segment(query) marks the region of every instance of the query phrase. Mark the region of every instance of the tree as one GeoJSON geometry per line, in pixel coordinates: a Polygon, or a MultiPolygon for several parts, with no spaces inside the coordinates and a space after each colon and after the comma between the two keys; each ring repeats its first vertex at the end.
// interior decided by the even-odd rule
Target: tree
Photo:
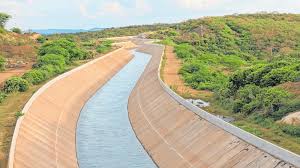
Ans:
{"type": "Polygon", "coordinates": [[[11,16],[5,13],[0,13],[0,27],[4,28],[4,27],[7,22],[11,17],[11,16]]]}
{"type": "Polygon", "coordinates": [[[22,30],[20,28],[14,27],[10,30],[15,33],[20,34],[22,33],[22,30]]]}

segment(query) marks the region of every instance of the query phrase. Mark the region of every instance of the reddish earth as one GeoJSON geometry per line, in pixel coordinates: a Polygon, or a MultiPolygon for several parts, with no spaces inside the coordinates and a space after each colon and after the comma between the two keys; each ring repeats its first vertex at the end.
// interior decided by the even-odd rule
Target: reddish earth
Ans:
{"type": "Polygon", "coordinates": [[[279,86],[282,88],[283,88],[289,92],[298,96],[300,96],[300,82],[289,82],[285,83],[279,86]]]}
{"type": "Polygon", "coordinates": [[[165,64],[164,66],[162,75],[164,82],[179,94],[185,97],[187,96],[190,97],[195,97],[199,95],[199,94],[203,94],[207,95],[208,94],[212,94],[208,91],[202,91],[196,90],[186,85],[185,84],[183,80],[179,74],[179,70],[180,70],[182,64],[181,60],[177,58],[175,53],[174,52],[174,48],[170,46],[166,46],[165,53],[165,64]]]}
{"type": "Polygon", "coordinates": [[[3,72],[0,72],[0,83],[1,85],[4,81],[13,76],[20,76],[24,74],[25,73],[30,70],[32,65],[30,64],[31,65],[27,65],[23,67],[14,69],[9,69],[3,72]]]}
{"type": "Polygon", "coordinates": [[[293,125],[298,125],[299,127],[300,123],[300,112],[294,112],[296,113],[292,113],[283,118],[280,122],[281,123],[293,125]]]}

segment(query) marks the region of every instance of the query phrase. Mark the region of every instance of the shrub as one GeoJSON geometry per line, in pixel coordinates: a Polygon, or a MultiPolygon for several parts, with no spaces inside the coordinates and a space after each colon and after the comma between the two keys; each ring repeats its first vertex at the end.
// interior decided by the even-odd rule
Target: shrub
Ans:
{"type": "Polygon", "coordinates": [[[291,135],[291,136],[300,137],[300,128],[299,126],[287,125],[281,125],[281,127],[280,127],[284,133],[291,135]]]}
{"type": "Polygon", "coordinates": [[[288,67],[283,67],[285,68],[275,69],[271,71],[263,77],[262,82],[261,80],[261,85],[264,86],[275,86],[282,83],[289,81],[294,81],[297,75],[297,73],[288,67]]]}
{"type": "Polygon", "coordinates": [[[19,28],[14,27],[10,30],[13,32],[18,34],[22,34],[22,30],[19,28]]]}
{"type": "Polygon", "coordinates": [[[17,118],[24,116],[24,112],[23,114],[21,111],[18,111],[18,113],[17,111],[15,115],[16,117],[17,118]]]}
{"type": "Polygon", "coordinates": [[[3,92],[0,92],[0,103],[2,103],[5,99],[7,96],[7,94],[3,92]]]}
{"type": "Polygon", "coordinates": [[[37,39],[37,42],[42,44],[42,43],[46,42],[47,39],[43,36],[39,36],[37,39]]]}
{"type": "Polygon", "coordinates": [[[101,44],[97,46],[96,51],[99,53],[105,53],[109,51],[111,49],[112,45],[112,41],[108,40],[101,42],[101,44]]]}
{"type": "Polygon", "coordinates": [[[17,92],[17,91],[22,92],[26,92],[24,91],[28,90],[29,86],[28,80],[27,82],[26,80],[19,77],[13,77],[11,78],[6,81],[5,80],[4,86],[3,88],[4,92],[8,93],[17,92]]]}
{"type": "Polygon", "coordinates": [[[0,55],[0,71],[4,71],[5,70],[6,60],[3,56],[0,55]]]}
{"type": "Polygon", "coordinates": [[[2,27],[3,28],[7,22],[11,17],[11,16],[5,13],[1,13],[0,11],[0,27],[2,27]]]}
{"type": "Polygon", "coordinates": [[[281,106],[279,110],[272,113],[271,116],[273,118],[276,120],[278,120],[285,116],[287,114],[291,112],[294,112],[300,109],[300,100],[298,99],[290,99],[285,102],[284,106],[281,106]]]}
{"type": "Polygon", "coordinates": [[[259,105],[259,100],[257,99],[257,95],[260,94],[261,90],[261,88],[255,85],[246,85],[246,86],[238,90],[237,92],[233,106],[233,111],[237,113],[239,112],[243,113],[248,114],[252,113],[255,109],[259,108],[260,104],[259,105]]]}
{"type": "Polygon", "coordinates": [[[88,52],[85,50],[78,48],[74,48],[73,51],[72,49],[70,54],[71,56],[70,60],[72,61],[76,60],[80,60],[87,59],[88,55],[88,52]]]}
{"type": "Polygon", "coordinates": [[[235,70],[242,66],[243,65],[244,65],[247,63],[239,57],[235,55],[226,55],[228,56],[223,56],[222,59],[221,63],[230,68],[231,69],[235,70]]]}
{"type": "Polygon", "coordinates": [[[39,50],[39,55],[42,56],[46,55],[47,54],[52,54],[61,55],[65,57],[65,59],[66,63],[70,63],[72,61],[82,59],[86,59],[88,56],[88,52],[82,49],[77,46],[76,45],[74,41],[65,39],[60,39],[58,40],[50,41],[44,44],[43,45],[39,50]]]}
{"type": "Polygon", "coordinates": [[[41,47],[39,51],[39,55],[42,56],[44,56],[48,54],[62,55],[64,58],[66,62],[70,61],[70,56],[71,58],[69,51],[64,48],[60,46],[50,46],[46,47],[41,47]]]}
{"type": "Polygon", "coordinates": [[[44,81],[44,79],[45,81],[47,77],[46,75],[43,71],[38,69],[33,69],[35,70],[32,70],[24,74],[22,78],[26,80],[30,83],[35,85],[40,83],[44,81]]]}
{"type": "Polygon", "coordinates": [[[195,56],[196,50],[193,48],[194,47],[188,44],[182,44],[175,46],[175,49],[174,47],[177,57],[182,58],[191,58],[195,56]]]}
{"type": "Polygon", "coordinates": [[[267,116],[272,116],[272,114],[277,112],[278,111],[287,104],[288,99],[290,98],[290,94],[286,91],[280,88],[272,87],[268,88],[265,88],[260,95],[261,102],[263,107],[262,107],[265,114],[269,115],[267,116]]]}
{"type": "Polygon", "coordinates": [[[53,65],[45,65],[39,68],[39,70],[45,71],[42,73],[46,74],[47,78],[49,78],[55,75],[56,74],[62,73],[64,70],[63,68],[63,71],[60,67],[53,65]]]}
{"type": "Polygon", "coordinates": [[[66,65],[64,57],[62,55],[49,54],[45,55],[41,57],[40,56],[37,62],[37,65],[35,66],[40,67],[47,65],[53,65],[59,67],[59,68],[62,72],[65,68],[65,64],[66,65]]]}

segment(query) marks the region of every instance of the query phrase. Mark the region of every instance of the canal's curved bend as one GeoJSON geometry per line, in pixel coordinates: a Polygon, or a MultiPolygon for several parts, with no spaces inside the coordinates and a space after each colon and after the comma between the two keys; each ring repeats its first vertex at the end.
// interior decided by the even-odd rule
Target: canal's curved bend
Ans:
{"type": "Polygon", "coordinates": [[[127,107],[128,99],[131,92],[150,59],[151,55],[135,52],[134,53],[134,58],[124,67],[109,81],[86,103],[81,112],[77,127],[77,134],[76,138],[77,144],[77,154],[80,168],[94,168],[98,167],[103,168],[156,168],[156,166],[138,141],[133,131],[129,121],[127,107]]]}
{"type": "Polygon", "coordinates": [[[164,51],[164,47],[159,45],[149,44],[140,46],[139,51],[153,55],[151,60],[132,93],[129,99],[128,109],[131,123],[136,134],[142,144],[149,154],[160,168],[180,168],[235,167],[260,167],[264,168],[275,167],[294,167],[289,163],[293,163],[299,167],[299,156],[296,155],[269,143],[254,136],[229,124],[219,120],[205,112],[197,110],[165,86],[160,79],[158,75],[158,71],[162,55],[164,51]],[[281,159],[274,157],[278,155],[281,159]]]}

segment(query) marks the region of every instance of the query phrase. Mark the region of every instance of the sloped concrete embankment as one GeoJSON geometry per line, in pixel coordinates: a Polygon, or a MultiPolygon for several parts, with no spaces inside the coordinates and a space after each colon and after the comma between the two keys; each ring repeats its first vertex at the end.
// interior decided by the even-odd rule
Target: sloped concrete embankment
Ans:
{"type": "Polygon", "coordinates": [[[24,116],[18,120],[14,135],[10,153],[9,168],[70,168],[78,168],[76,153],[75,137],[77,121],[82,107],[89,98],[115,74],[132,59],[131,52],[122,48],[90,62],[58,77],[48,83],[44,86],[32,97],[23,110],[24,116]]]}
{"type": "Polygon", "coordinates": [[[195,107],[178,96],[163,84],[158,75],[158,71],[162,54],[164,50],[163,46],[155,45],[145,45],[140,47],[139,51],[151,54],[152,58],[145,71],[137,84],[130,97],[128,107],[131,123],[138,138],[144,147],[159,167],[164,168],[178,168],[193,167],[197,168],[216,167],[261,167],[265,168],[272,167],[294,167],[291,163],[299,167],[299,156],[267,142],[261,139],[215,117],[195,107]]]}

